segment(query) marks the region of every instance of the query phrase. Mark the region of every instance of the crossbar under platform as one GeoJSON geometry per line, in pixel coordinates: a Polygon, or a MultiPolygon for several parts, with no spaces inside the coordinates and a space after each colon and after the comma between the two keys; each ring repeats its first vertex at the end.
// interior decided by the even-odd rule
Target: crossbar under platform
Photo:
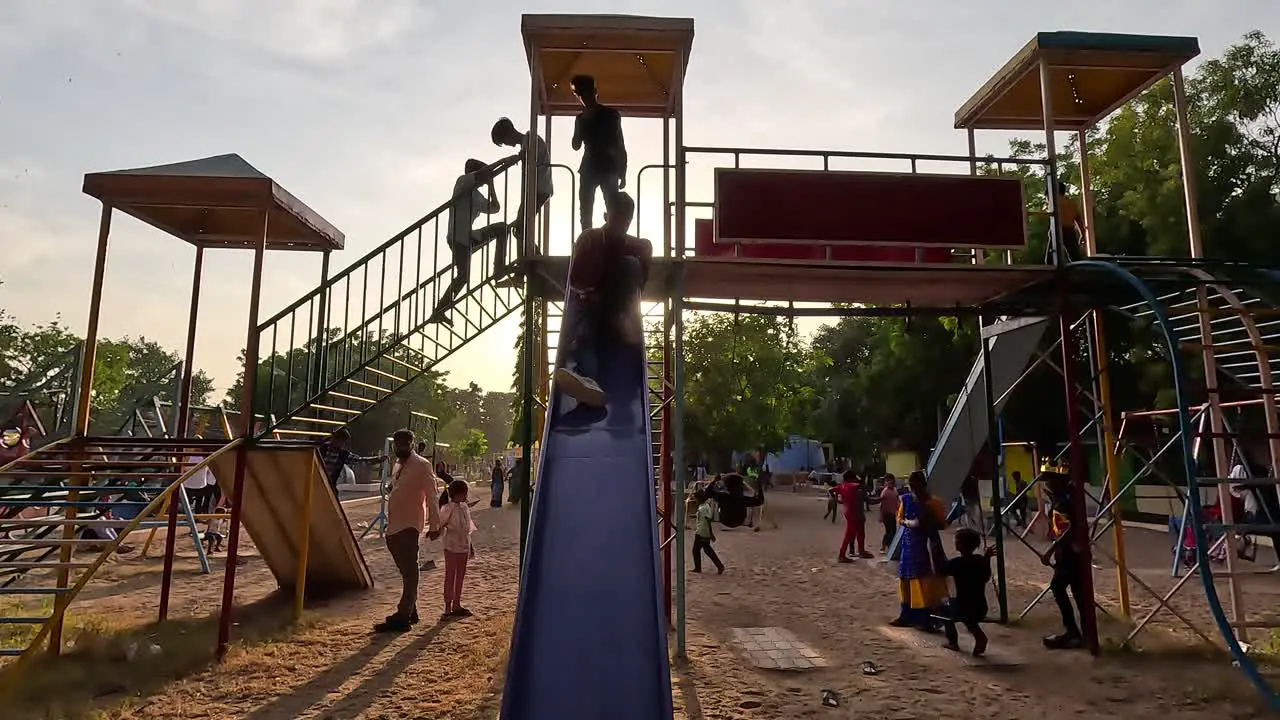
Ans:
{"type": "MultiPolygon", "coordinates": [[[[972,309],[992,305],[1026,287],[1052,278],[1055,269],[1050,266],[1032,265],[910,264],[880,264],[693,257],[684,259],[655,258],[645,296],[659,301],[673,292],[679,267],[684,266],[684,297],[689,298],[720,299],[749,298],[770,301],[853,303],[876,307],[908,305],[918,311],[972,309]]],[[[535,271],[535,292],[540,298],[563,299],[570,258],[566,256],[542,256],[531,260],[535,271]]]]}

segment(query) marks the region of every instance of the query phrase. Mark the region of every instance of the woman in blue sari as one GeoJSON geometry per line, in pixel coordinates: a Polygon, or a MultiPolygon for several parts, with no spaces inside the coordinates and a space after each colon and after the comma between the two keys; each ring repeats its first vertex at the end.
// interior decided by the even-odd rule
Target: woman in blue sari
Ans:
{"type": "Polygon", "coordinates": [[[928,629],[936,626],[932,616],[938,613],[942,607],[948,592],[944,571],[946,558],[942,548],[940,532],[946,525],[946,513],[942,502],[929,493],[924,472],[914,471],[908,479],[909,493],[902,496],[897,515],[898,525],[903,528],[900,543],[900,555],[898,563],[900,614],[891,624],[900,627],[909,626],[928,629]]]}

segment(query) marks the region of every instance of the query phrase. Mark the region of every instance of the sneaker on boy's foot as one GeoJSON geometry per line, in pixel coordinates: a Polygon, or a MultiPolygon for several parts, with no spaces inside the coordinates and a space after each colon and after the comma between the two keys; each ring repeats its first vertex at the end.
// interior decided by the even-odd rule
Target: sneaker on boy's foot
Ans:
{"type": "Polygon", "coordinates": [[[1083,647],[1084,643],[1084,639],[1080,634],[1065,632],[1061,634],[1043,638],[1043,645],[1048,649],[1077,649],[1083,647]]]}
{"type": "Polygon", "coordinates": [[[411,629],[411,624],[409,620],[395,615],[386,618],[383,622],[379,623],[374,626],[374,631],[378,633],[401,632],[405,632],[411,629]]]}
{"type": "Polygon", "coordinates": [[[472,617],[473,613],[468,609],[464,607],[458,606],[450,614],[451,616],[459,618],[472,617]]]}
{"type": "Polygon", "coordinates": [[[554,377],[556,384],[564,393],[581,403],[590,407],[598,408],[605,407],[606,395],[596,382],[564,367],[556,369],[554,377]]]}

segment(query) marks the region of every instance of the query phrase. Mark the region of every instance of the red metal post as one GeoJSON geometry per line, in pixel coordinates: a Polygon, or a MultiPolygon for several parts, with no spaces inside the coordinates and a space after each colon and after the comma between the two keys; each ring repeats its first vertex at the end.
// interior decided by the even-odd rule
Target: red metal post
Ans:
{"type": "Polygon", "coordinates": [[[264,259],[269,229],[269,214],[264,210],[262,220],[262,234],[256,247],[252,274],[246,347],[244,351],[244,375],[239,415],[241,444],[236,450],[236,464],[232,492],[222,597],[216,655],[218,661],[224,659],[230,641],[242,506],[248,451],[247,443],[255,429],[254,407],[259,349],[257,328],[264,259]]]}
{"type": "MultiPolygon", "coordinates": [[[[1068,438],[1068,471],[1072,492],[1073,518],[1070,524],[1071,540],[1079,549],[1077,555],[1080,584],[1084,597],[1076,598],[1081,616],[1081,628],[1092,655],[1099,655],[1099,647],[1092,567],[1091,546],[1085,499],[1087,473],[1084,452],[1079,436],[1080,430],[1073,366],[1078,349],[1072,330],[1072,319],[1068,317],[1064,301],[1059,313],[1059,327],[1062,338],[1061,349],[1062,367],[1064,382],[1066,422],[1068,438]]],[[[1065,280],[1062,291],[1065,295],[1065,280]]]]}
{"type": "Polygon", "coordinates": [[[175,552],[179,498],[183,488],[179,488],[169,495],[168,504],[167,523],[161,588],[158,617],[159,622],[167,619],[172,581],[172,574],[175,552]]]}

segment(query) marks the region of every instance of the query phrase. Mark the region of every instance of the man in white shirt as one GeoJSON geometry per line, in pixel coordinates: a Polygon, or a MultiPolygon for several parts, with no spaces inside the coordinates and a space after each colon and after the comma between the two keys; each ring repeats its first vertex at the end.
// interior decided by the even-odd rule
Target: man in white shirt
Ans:
{"type": "Polygon", "coordinates": [[[448,211],[447,240],[450,246],[454,268],[453,280],[440,297],[435,310],[428,321],[452,326],[452,321],[446,314],[452,307],[455,296],[469,283],[471,258],[474,252],[493,240],[505,237],[509,227],[503,222],[496,222],[477,229],[472,228],[480,214],[492,214],[501,210],[493,184],[494,165],[487,166],[479,159],[467,159],[463,173],[455,182],[452,195],[453,201],[448,211]],[[482,192],[482,188],[487,189],[487,194],[482,192]]]}
{"type": "Polygon", "coordinates": [[[414,436],[411,430],[401,429],[393,434],[393,446],[398,463],[387,499],[387,518],[384,541],[402,580],[402,592],[395,612],[374,627],[377,632],[404,632],[419,620],[416,606],[419,570],[418,561],[420,538],[424,532],[430,541],[439,537],[441,525],[438,505],[435,499],[436,477],[430,462],[413,452],[414,436]]]}
{"type": "MultiPolygon", "coordinates": [[[[503,117],[496,122],[491,131],[491,138],[495,145],[520,148],[519,155],[522,163],[534,162],[536,167],[535,174],[535,201],[534,214],[536,218],[553,194],[552,167],[547,143],[532,130],[526,133],[520,133],[509,118],[503,117]]],[[[524,201],[525,195],[522,189],[521,204],[511,221],[511,232],[517,243],[524,240],[524,201]]],[[[498,268],[500,273],[505,265],[505,243],[499,239],[496,251],[498,268]]]]}

